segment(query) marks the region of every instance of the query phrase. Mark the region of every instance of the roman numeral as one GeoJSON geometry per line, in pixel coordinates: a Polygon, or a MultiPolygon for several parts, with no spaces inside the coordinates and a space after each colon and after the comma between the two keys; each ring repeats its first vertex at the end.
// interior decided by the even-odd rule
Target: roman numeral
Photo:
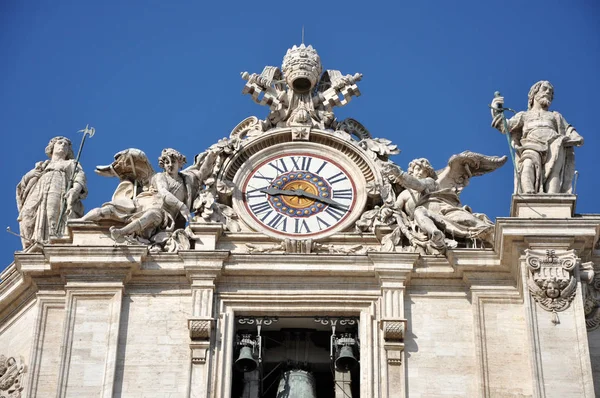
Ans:
{"type": "Polygon", "coordinates": [[[333,198],[336,199],[352,199],[352,189],[342,189],[338,190],[333,190],[333,198]]]}
{"type": "Polygon", "coordinates": [[[327,179],[328,182],[332,185],[336,183],[347,179],[343,172],[340,172],[328,178],[327,179]]]}
{"type": "Polygon", "coordinates": [[[328,165],[328,162],[327,161],[323,161],[323,163],[316,172],[316,174],[319,174],[323,168],[324,168],[327,163],[328,165]]]}
{"type": "Polygon", "coordinates": [[[305,230],[307,234],[311,232],[305,219],[295,219],[295,233],[303,233],[303,230],[305,230]]]}
{"type": "Polygon", "coordinates": [[[280,230],[285,231],[287,226],[287,217],[281,214],[276,214],[267,224],[269,227],[280,230]],[[282,226],[282,228],[279,227],[282,226]]]}
{"type": "Polygon", "coordinates": [[[271,182],[273,178],[274,177],[268,177],[263,175],[262,173],[258,172],[251,178],[262,179],[271,182]]]}
{"type": "Polygon", "coordinates": [[[274,168],[278,173],[282,174],[289,171],[283,159],[276,159],[275,162],[272,162],[268,163],[268,165],[274,168]],[[279,163],[280,164],[282,168],[280,168],[276,165],[279,163]]]}
{"type": "Polygon", "coordinates": [[[305,156],[301,156],[303,157],[290,157],[291,162],[292,160],[293,166],[293,170],[298,170],[309,171],[310,166],[312,159],[312,158],[305,156]]]}
{"type": "Polygon", "coordinates": [[[326,209],[325,208],[325,213],[329,214],[329,215],[337,221],[339,221],[346,212],[330,206],[326,209]]]}
{"type": "Polygon", "coordinates": [[[259,215],[263,213],[267,213],[261,218],[261,221],[263,221],[272,213],[272,209],[268,202],[264,201],[265,202],[261,202],[250,205],[250,208],[253,213],[258,216],[259,215]]]}
{"type": "Polygon", "coordinates": [[[330,226],[330,224],[324,221],[324,220],[317,216],[316,218],[318,225],[319,229],[322,230],[325,228],[329,228],[330,226]]]}
{"type": "Polygon", "coordinates": [[[268,187],[268,185],[260,188],[248,190],[246,193],[246,197],[247,199],[256,198],[265,198],[266,196],[267,195],[263,192],[260,192],[260,190],[262,190],[268,187]]]}

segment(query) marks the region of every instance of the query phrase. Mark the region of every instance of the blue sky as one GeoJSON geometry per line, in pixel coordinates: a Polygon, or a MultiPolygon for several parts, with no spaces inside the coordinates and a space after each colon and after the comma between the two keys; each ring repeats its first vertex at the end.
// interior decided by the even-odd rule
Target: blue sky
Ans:
{"type": "MultiPolygon", "coordinates": [[[[1,202],[0,226],[18,229],[14,191],[21,177],[43,158],[47,140],[59,134],[72,138],[76,150],[81,139],[77,132],[89,122],[98,133],[87,142],[81,161],[88,178],[89,197],[84,202],[87,211],[109,200],[118,181],[93,174],[95,165],[110,163],[115,152],[132,146],[144,150],[156,168],[161,148],[174,147],[190,158],[229,133],[238,122],[252,114],[264,119],[268,111],[242,95],[241,71],[261,72],[264,65],[280,66],[286,49],[301,42],[301,27],[305,27],[305,42],[317,48],[325,69],[339,69],[345,74],[362,73],[361,96],[336,112],[338,120],[349,116],[361,121],[373,136],[389,138],[403,151],[392,160],[404,167],[415,157],[428,157],[436,168],[442,168],[451,155],[467,149],[491,155],[509,154],[505,138],[490,126],[489,104],[496,90],[502,91],[508,107],[524,111],[530,86],[538,80],[550,80],[555,88],[554,110],[560,111],[585,139],[585,145],[575,152],[579,172],[577,212],[599,213],[597,182],[599,135],[596,118],[600,85],[600,6],[597,1],[530,1],[314,2],[277,3],[177,1],[28,1],[4,0],[0,5],[0,126],[5,145],[1,162],[4,175],[1,202]]],[[[510,163],[499,171],[473,180],[461,196],[464,203],[492,218],[508,216],[513,183],[510,163]]],[[[3,232],[0,249],[0,270],[10,264],[13,252],[21,248],[19,239],[3,232]]]]}

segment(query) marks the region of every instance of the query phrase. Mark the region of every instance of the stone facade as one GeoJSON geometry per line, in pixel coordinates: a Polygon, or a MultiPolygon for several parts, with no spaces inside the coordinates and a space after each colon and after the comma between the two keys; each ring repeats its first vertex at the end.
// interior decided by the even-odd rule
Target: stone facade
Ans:
{"type": "MultiPolygon", "coordinates": [[[[160,160],[161,173],[155,173],[143,152],[132,148],[119,152],[111,166],[98,166],[99,174],[118,177],[121,181],[111,201],[79,219],[65,219],[67,233],[30,241],[0,277],[0,397],[256,397],[295,396],[300,390],[317,397],[592,397],[600,394],[600,283],[594,268],[600,261],[600,215],[576,215],[576,197],[566,192],[515,194],[509,217],[492,221],[462,205],[458,196],[471,177],[482,175],[502,166],[507,158],[464,152],[452,157],[445,168],[436,172],[427,159],[415,159],[405,173],[388,159],[399,151],[389,140],[373,138],[357,120],[336,120],[332,110],[359,95],[360,74],[344,76],[334,69],[323,72],[317,51],[303,45],[289,50],[282,69],[267,66],[261,75],[244,73],[246,95],[271,109],[266,121],[248,117],[230,135],[197,156],[189,168],[179,171],[186,158],[175,150],[165,149],[160,160]]],[[[496,125],[502,121],[497,103],[492,111],[496,125]]]]}

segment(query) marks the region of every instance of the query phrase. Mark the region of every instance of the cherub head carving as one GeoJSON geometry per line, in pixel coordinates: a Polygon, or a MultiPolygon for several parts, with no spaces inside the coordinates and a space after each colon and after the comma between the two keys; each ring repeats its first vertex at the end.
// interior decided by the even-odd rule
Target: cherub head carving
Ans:
{"type": "Polygon", "coordinates": [[[159,158],[159,166],[168,173],[171,174],[176,173],[185,165],[187,161],[186,157],[176,150],[171,148],[163,149],[159,158]]]}
{"type": "Polygon", "coordinates": [[[560,295],[560,285],[556,278],[552,278],[544,282],[543,287],[545,291],[546,296],[553,299],[558,298],[560,295]]]}
{"type": "Polygon", "coordinates": [[[425,158],[418,158],[410,162],[407,170],[408,174],[412,175],[418,178],[425,178],[430,177],[437,180],[437,175],[434,169],[429,161],[425,158]]]}

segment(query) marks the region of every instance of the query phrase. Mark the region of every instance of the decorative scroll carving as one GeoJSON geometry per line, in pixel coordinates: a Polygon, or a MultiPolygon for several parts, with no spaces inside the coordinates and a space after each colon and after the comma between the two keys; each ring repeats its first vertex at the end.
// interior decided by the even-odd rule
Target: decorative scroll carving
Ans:
{"type": "Polygon", "coordinates": [[[314,321],[323,325],[328,325],[333,324],[341,326],[349,326],[358,325],[359,317],[332,317],[326,316],[324,317],[314,317],[314,321]]]}
{"type": "Polygon", "coordinates": [[[188,320],[188,326],[190,333],[190,338],[193,340],[210,340],[212,330],[212,326],[214,321],[212,318],[194,318],[188,320]]]}
{"type": "Polygon", "coordinates": [[[242,325],[262,325],[266,326],[270,325],[275,322],[278,322],[278,317],[247,317],[241,316],[243,317],[236,317],[238,323],[242,325]]]}
{"type": "Polygon", "coordinates": [[[303,254],[314,253],[341,254],[357,254],[369,251],[369,248],[367,248],[362,245],[347,246],[342,246],[330,244],[323,244],[315,242],[311,239],[302,240],[286,239],[278,243],[270,245],[257,245],[246,243],[247,253],[286,253],[290,254],[295,253],[305,253],[303,254]]]}
{"type": "Polygon", "coordinates": [[[0,355],[0,398],[20,398],[22,389],[23,391],[22,380],[23,375],[27,368],[23,365],[21,360],[18,360],[13,357],[8,358],[3,355],[0,355]]]}
{"type": "Polygon", "coordinates": [[[525,261],[528,268],[529,277],[527,283],[530,292],[535,301],[545,310],[553,313],[553,317],[552,322],[556,324],[560,323],[557,313],[565,310],[569,307],[575,296],[577,281],[573,274],[574,269],[580,261],[573,250],[567,251],[557,254],[555,250],[548,250],[544,251],[527,249],[525,261]]]}

